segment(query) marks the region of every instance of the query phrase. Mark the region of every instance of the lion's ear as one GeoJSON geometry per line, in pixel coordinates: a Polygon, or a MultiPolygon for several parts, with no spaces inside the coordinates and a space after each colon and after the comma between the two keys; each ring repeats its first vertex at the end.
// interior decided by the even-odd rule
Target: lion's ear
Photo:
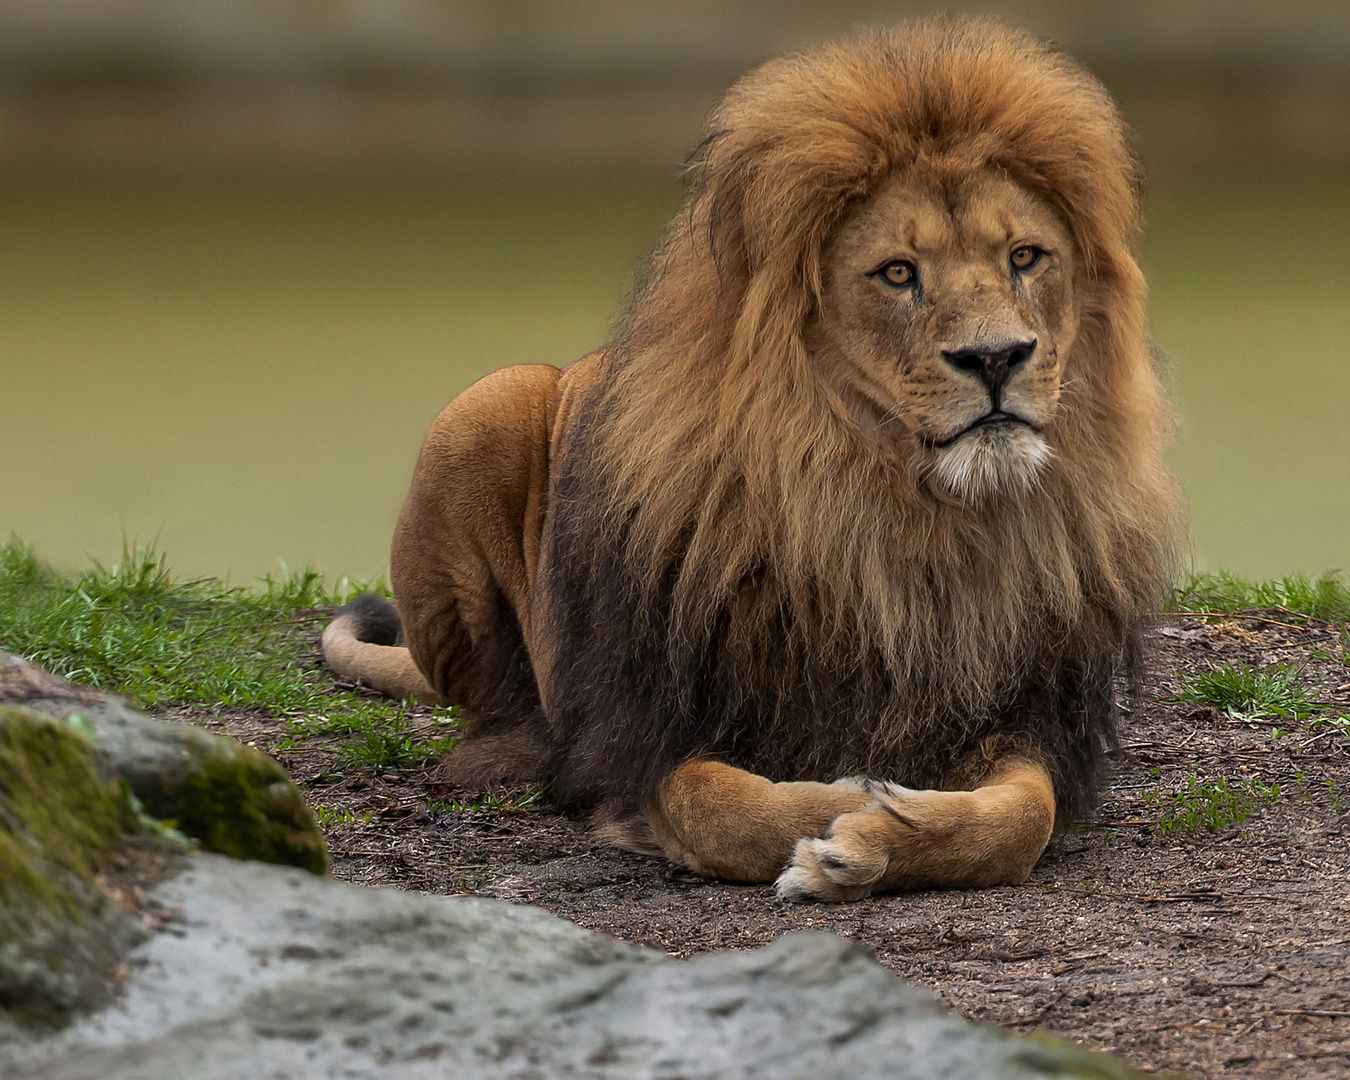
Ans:
{"type": "Polygon", "coordinates": [[[819,118],[772,116],[772,124],[765,115],[743,116],[737,125],[720,129],[716,138],[705,141],[692,220],[697,233],[706,236],[723,285],[742,297],[731,348],[747,360],[770,353],[782,361],[795,354],[806,320],[822,301],[821,252],[834,228],[853,204],[870,193],[887,167],[879,147],[856,128],[822,122],[819,118]]]}
{"type": "MultiPolygon", "coordinates": [[[[707,242],[713,260],[721,277],[725,280],[743,279],[749,275],[750,265],[746,247],[746,230],[744,216],[745,194],[745,177],[724,166],[722,162],[705,160],[702,167],[691,215],[696,234],[707,242]]],[[[731,132],[721,132],[723,137],[731,132]]]]}
{"type": "Polygon", "coordinates": [[[758,131],[759,124],[747,121],[750,130],[727,129],[708,147],[699,182],[705,207],[702,223],[719,246],[718,255],[725,258],[733,253],[726,249],[733,245],[751,275],[784,258],[800,264],[806,255],[819,252],[831,231],[852,205],[872,192],[888,168],[880,148],[855,129],[802,121],[796,130],[758,131]]]}

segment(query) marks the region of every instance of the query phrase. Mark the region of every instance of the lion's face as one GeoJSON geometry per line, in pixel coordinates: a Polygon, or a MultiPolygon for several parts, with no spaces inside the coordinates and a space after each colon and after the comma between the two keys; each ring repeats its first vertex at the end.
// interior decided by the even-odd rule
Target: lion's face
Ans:
{"type": "Polygon", "coordinates": [[[1077,330],[1072,239],[1053,209],[1005,176],[982,170],[953,184],[900,173],[844,220],[822,253],[823,306],[807,337],[812,350],[836,389],[878,437],[918,441],[938,483],[953,495],[974,501],[998,492],[1021,492],[1031,486],[1052,453],[1043,433],[1058,408],[1064,364],[1077,330]]]}

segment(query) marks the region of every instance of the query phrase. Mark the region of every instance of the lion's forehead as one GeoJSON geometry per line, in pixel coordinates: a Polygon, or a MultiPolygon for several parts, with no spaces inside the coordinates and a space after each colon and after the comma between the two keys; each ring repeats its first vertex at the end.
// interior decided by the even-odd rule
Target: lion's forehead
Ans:
{"type": "Polygon", "coordinates": [[[855,210],[839,231],[835,249],[875,249],[879,258],[884,251],[949,260],[988,260],[1013,243],[1037,240],[1067,246],[1069,234],[1054,208],[1006,176],[991,169],[980,169],[961,179],[912,168],[901,171],[855,210]]]}

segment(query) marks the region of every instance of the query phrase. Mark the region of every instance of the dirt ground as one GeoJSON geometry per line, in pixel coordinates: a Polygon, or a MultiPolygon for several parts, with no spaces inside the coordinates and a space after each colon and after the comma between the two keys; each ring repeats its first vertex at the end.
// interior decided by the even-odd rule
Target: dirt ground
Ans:
{"type": "MultiPolygon", "coordinates": [[[[895,974],[924,985],[963,1016],[1020,1031],[1042,1030],[1115,1053],[1148,1070],[1179,1070],[1198,1077],[1345,1077],[1350,1068],[1350,744],[1340,732],[1322,726],[1272,733],[1272,721],[1247,722],[1206,706],[1173,702],[1181,674],[1230,661],[1305,663],[1312,698],[1350,716],[1350,671],[1334,628],[1285,624],[1276,614],[1234,622],[1196,616],[1167,616],[1149,631],[1152,677],[1121,731],[1122,751],[1096,822],[1055,839],[1026,885],[971,892],[942,891],[880,897],[839,906],[781,904],[770,888],[712,881],[656,860],[606,849],[592,839],[584,822],[557,815],[537,799],[529,805],[455,804],[424,767],[383,773],[336,772],[321,739],[274,753],[326,813],[334,876],[365,885],[484,896],[534,904],[592,929],[684,957],[715,949],[758,947],[792,931],[829,930],[859,939],[895,974]],[[1165,835],[1157,796],[1183,789],[1190,779],[1266,794],[1244,822],[1165,835]]],[[[244,713],[207,716],[196,710],[170,710],[170,718],[196,720],[267,749],[286,734],[284,722],[244,713]]],[[[431,720],[415,710],[409,713],[414,728],[431,720]]]]}

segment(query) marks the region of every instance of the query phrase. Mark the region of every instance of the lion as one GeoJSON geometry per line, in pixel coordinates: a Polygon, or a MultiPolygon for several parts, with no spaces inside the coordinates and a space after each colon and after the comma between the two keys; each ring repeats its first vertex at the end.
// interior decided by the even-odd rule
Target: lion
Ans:
{"type": "Polygon", "coordinates": [[[323,635],[328,665],[389,693],[462,705],[473,729],[441,766],[454,784],[547,780],[561,805],[594,811],[608,840],[734,882],[771,882],[786,900],[844,901],[892,890],[981,887],[1026,881],[1053,833],[1091,810],[1116,733],[1116,684],[1138,668],[1140,624],[1176,561],[1180,501],[1161,454],[1171,421],[1146,329],[1145,282],[1130,250],[1139,229],[1139,170],[1110,95],[1084,68],[1027,35],[984,20],[917,22],[768,62],[739,80],[711,112],[682,209],[657,242],[613,341],[568,367],[513,366],[478,381],[442,411],[425,441],[395,533],[390,563],[396,607],[367,596],[341,612],[323,635]]]}

